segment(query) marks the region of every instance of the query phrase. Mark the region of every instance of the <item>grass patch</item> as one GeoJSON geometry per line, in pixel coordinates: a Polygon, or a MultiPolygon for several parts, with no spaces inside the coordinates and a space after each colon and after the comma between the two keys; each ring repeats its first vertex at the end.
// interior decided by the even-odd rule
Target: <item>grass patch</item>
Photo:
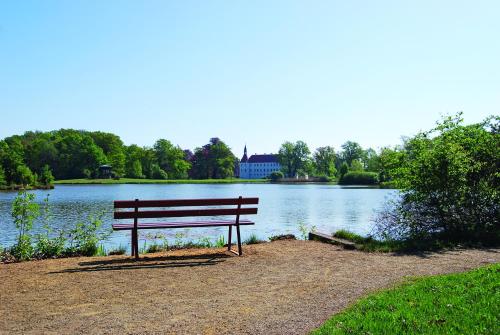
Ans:
{"type": "Polygon", "coordinates": [[[495,264],[464,273],[413,279],[395,288],[373,294],[361,300],[343,312],[334,316],[319,328],[311,333],[315,335],[328,334],[481,334],[500,334],[500,275],[500,264],[495,264]]]}
{"type": "Polygon", "coordinates": [[[221,179],[205,179],[201,180],[197,179],[170,180],[152,179],[142,179],[124,178],[119,179],[78,179],[58,180],[53,183],[56,184],[219,184],[242,183],[266,183],[270,181],[266,179],[241,179],[237,178],[221,179]]]}
{"type": "Polygon", "coordinates": [[[251,234],[243,243],[248,245],[253,244],[257,244],[262,242],[262,241],[258,239],[258,238],[255,234],[251,234]]]}
{"type": "Polygon", "coordinates": [[[412,248],[408,245],[401,241],[380,241],[375,239],[371,237],[365,237],[346,230],[338,230],[332,235],[335,237],[347,240],[355,243],[358,250],[367,251],[389,252],[406,251],[412,248]]]}

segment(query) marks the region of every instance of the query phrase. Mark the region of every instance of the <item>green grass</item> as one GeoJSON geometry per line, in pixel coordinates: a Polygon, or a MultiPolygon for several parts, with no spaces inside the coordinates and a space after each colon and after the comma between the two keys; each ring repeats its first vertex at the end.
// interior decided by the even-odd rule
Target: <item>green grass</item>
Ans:
{"type": "Polygon", "coordinates": [[[376,240],[371,237],[365,237],[346,230],[338,230],[332,235],[335,237],[344,239],[355,243],[358,250],[368,251],[371,252],[375,251],[382,252],[390,252],[405,251],[413,248],[400,241],[382,241],[376,240]]]}
{"type": "Polygon", "coordinates": [[[392,289],[372,294],[356,303],[343,312],[334,316],[310,334],[316,335],[327,334],[474,334],[500,334],[500,264],[495,264],[464,273],[413,279],[392,289]]]}
{"type": "Polygon", "coordinates": [[[150,179],[142,179],[122,178],[117,180],[113,179],[78,179],[58,180],[53,183],[56,184],[217,184],[240,183],[265,183],[270,181],[266,179],[241,179],[237,178],[223,179],[205,179],[201,180],[197,179],[170,180],[150,179]]]}

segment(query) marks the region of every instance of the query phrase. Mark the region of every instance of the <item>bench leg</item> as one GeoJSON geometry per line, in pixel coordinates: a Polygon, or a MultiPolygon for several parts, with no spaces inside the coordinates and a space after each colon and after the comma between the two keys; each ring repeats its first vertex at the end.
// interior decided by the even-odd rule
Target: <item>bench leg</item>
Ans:
{"type": "Polygon", "coordinates": [[[232,238],[232,226],[230,225],[227,227],[229,228],[228,233],[228,239],[227,246],[229,252],[231,250],[232,238]]]}
{"type": "Polygon", "coordinates": [[[135,243],[134,234],[134,230],[132,230],[134,229],[130,230],[131,234],[131,256],[134,256],[135,254],[135,248],[134,241],[135,243]]]}
{"type": "Polygon", "coordinates": [[[139,255],[138,238],[138,231],[139,230],[135,229],[134,238],[134,248],[135,246],[134,255],[136,260],[139,259],[139,255]]]}
{"type": "Polygon", "coordinates": [[[240,233],[240,226],[238,225],[236,225],[237,236],[238,250],[238,255],[241,256],[242,254],[241,240],[240,233]]]}

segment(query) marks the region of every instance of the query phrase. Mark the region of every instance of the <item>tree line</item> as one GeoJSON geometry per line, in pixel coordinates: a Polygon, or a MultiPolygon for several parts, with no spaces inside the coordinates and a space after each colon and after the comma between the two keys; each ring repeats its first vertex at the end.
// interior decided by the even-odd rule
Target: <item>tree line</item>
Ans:
{"type": "Polygon", "coordinates": [[[326,180],[334,179],[338,179],[340,183],[350,183],[363,182],[363,184],[376,184],[380,182],[387,183],[392,180],[392,172],[398,164],[399,157],[402,151],[401,147],[384,147],[378,152],[371,148],[364,149],[359,143],[352,141],[348,141],[341,145],[341,150],[337,151],[331,146],[318,147],[313,153],[305,142],[299,140],[294,143],[288,141],[282,144],[279,150],[278,159],[282,167],[282,172],[284,176],[289,177],[313,176],[323,178],[326,180]]]}
{"type": "Polygon", "coordinates": [[[133,144],[128,146],[115,134],[98,131],[93,132],[83,130],[62,129],[48,132],[29,131],[21,135],[10,136],[0,141],[0,188],[12,185],[50,185],[54,179],[100,178],[99,166],[111,164],[114,177],[161,179],[187,179],[227,178],[234,176],[234,168],[237,160],[227,145],[218,138],[213,138],[206,144],[191,151],[185,150],[165,139],[158,139],[152,147],[143,147],[133,144]]]}

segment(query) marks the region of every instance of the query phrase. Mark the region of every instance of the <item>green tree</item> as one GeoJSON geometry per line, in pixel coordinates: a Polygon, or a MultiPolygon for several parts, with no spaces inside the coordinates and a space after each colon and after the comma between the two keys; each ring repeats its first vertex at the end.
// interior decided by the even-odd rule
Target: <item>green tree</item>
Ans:
{"type": "Polygon", "coordinates": [[[336,156],[334,148],[329,146],[321,147],[316,149],[315,153],[313,154],[314,164],[314,168],[317,174],[321,176],[325,176],[330,177],[334,176],[336,174],[335,161],[335,156],[336,156]]]}
{"type": "Polygon", "coordinates": [[[153,164],[152,167],[152,178],[155,179],[159,179],[164,180],[168,179],[168,174],[157,164],[153,164]]]}
{"type": "Polygon", "coordinates": [[[343,162],[339,170],[339,176],[341,180],[345,174],[346,175],[349,171],[349,167],[346,162],[343,162]]]}
{"type": "Polygon", "coordinates": [[[380,154],[378,157],[379,164],[378,165],[379,178],[381,182],[388,182],[393,180],[397,177],[398,169],[402,166],[405,153],[402,149],[394,149],[387,147],[381,149],[380,154]]]}
{"type": "Polygon", "coordinates": [[[185,152],[179,147],[174,146],[170,141],[164,139],[160,139],[155,143],[154,148],[158,165],[168,174],[171,179],[186,179],[188,175],[188,171],[192,165],[185,158],[185,152]]]}
{"type": "Polygon", "coordinates": [[[362,154],[361,161],[363,166],[363,170],[371,172],[378,172],[380,167],[379,166],[379,157],[374,149],[370,148],[368,149],[363,151],[363,156],[362,154]]]}
{"type": "Polygon", "coordinates": [[[46,186],[49,186],[53,184],[54,180],[54,178],[50,169],[48,165],[44,165],[41,171],[40,178],[39,176],[39,181],[42,185],[46,186]]]}
{"type": "Polygon", "coordinates": [[[356,142],[351,141],[347,141],[341,146],[343,151],[342,152],[342,157],[349,167],[351,166],[353,161],[356,160],[360,159],[363,155],[363,150],[361,146],[356,142]]]}
{"type": "Polygon", "coordinates": [[[7,183],[5,176],[5,172],[2,166],[0,164],[0,188],[6,187],[7,183]]]}
{"type": "Polygon", "coordinates": [[[16,172],[14,176],[14,181],[17,185],[21,185],[25,186],[30,185],[34,185],[36,181],[34,176],[32,172],[27,166],[23,165],[19,165],[16,170],[16,172]]]}
{"type": "Polygon", "coordinates": [[[107,159],[107,161],[112,167],[113,172],[118,176],[123,176],[125,173],[125,160],[126,162],[125,148],[122,141],[119,136],[114,134],[97,131],[98,132],[91,132],[90,135],[97,146],[101,148],[107,159]]]}
{"type": "Polygon", "coordinates": [[[141,160],[143,153],[143,149],[136,145],[131,145],[126,147],[125,154],[126,152],[125,169],[125,173],[126,177],[133,178],[145,178],[142,168],[141,160]]]}
{"type": "Polygon", "coordinates": [[[234,176],[234,169],[236,158],[229,147],[222,141],[218,138],[212,138],[209,143],[200,148],[196,148],[192,158],[192,164],[191,177],[199,179],[205,179],[209,178],[214,179],[219,179],[228,178],[234,176]]]}
{"type": "Polygon", "coordinates": [[[299,174],[310,173],[311,168],[311,164],[310,151],[306,143],[302,141],[297,141],[296,143],[292,143],[287,141],[288,142],[283,143],[278,153],[278,160],[282,167],[283,172],[289,177],[293,177],[299,174]]]}

